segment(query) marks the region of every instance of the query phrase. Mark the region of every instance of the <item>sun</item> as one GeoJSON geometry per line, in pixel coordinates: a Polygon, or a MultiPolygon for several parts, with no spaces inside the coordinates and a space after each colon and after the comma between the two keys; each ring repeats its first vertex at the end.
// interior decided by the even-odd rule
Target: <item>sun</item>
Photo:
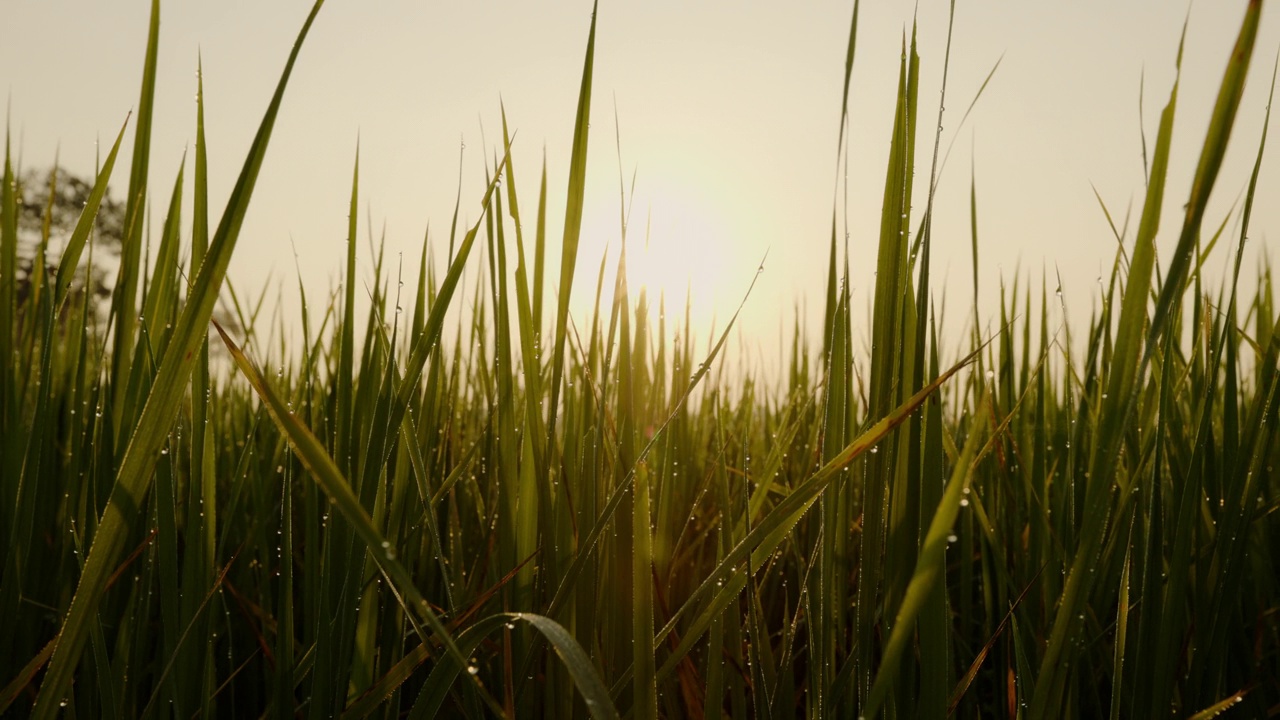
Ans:
{"type": "MultiPolygon", "coordinates": [[[[629,296],[634,304],[643,290],[648,306],[656,312],[661,300],[668,315],[668,322],[683,325],[686,311],[695,336],[702,337],[717,323],[722,324],[732,312],[734,303],[727,293],[730,278],[738,265],[730,222],[718,204],[706,193],[677,182],[664,182],[648,189],[638,187],[632,205],[626,240],[626,273],[629,296]]],[[[596,215],[587,232],[593,236],[611,238],[609,254],[613,258],[606,276],[612,280],[618,255],[619,220],[616,209],[609,219],[596,215]]]]}

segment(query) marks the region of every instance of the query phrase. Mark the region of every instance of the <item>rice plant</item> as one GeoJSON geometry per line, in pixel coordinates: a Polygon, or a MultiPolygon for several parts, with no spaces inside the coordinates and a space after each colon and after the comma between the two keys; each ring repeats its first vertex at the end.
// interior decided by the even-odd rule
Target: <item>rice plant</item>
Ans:
{"type": "MultiPolygon", "coordinates": [[[[1087,323],[1051,324],[1056,283],[1016,276],[1001,297],[998,327],[988,335],[975,308],[970,333],[942,337],[930,262],[941,128],[937,123],[926,186],[916,184],[920,60],[914,35],[903,44],[868,326],[850,302],[850,269],[833,220],[820,348],[797,326],[779,377],[725,363],[734,322],[702,342],[626,278],[627,213],[617,263],[577,268],[587,165],[596,15],[588,31],[571,153],[557,286],[547,283],[547,169],[523,166],[505,117],[481,187],[460,188],[480,219],[423,242],[414,294],[402,297],[390,262],[375,248],[368,314],[357,315],[359,159],[353,168],[344,283],[328,298],[307,300],[288,331],[230,292],[224,280],[289,81],[322,0],[306,16],[222,215],[209,208],[202,88],[197,84],[193,174],[177,173],[166,206],[150,208],[149,150],[161,4],[153,0],[140,101],[105,157],[76,227],[58,250],[46,228],[23,277],[16,224],[23,195],[8,140],[0,202],[0,650],[0,712],[15,717],[345,717],[837,718],[1274,716],[1280,713],[1279,460],[1280,338],[1271,269],[1242,263],[1265,149],[1265,126],[1253,170],[1236,222],[1206,216],[1253,54],[1262,2],[1250,2],[1224,74],[1172,256],[1155,255],[1165,188],[1177,108],[1177,81],[1160,116],[1137,228],[1122,226],[1100,307],[1087,323]],[[108,311],[99,313],[80,266],[93,262],[94,224],[129,129],[134,133],[121,256],[108,311]],[[592,313],[569,312],[576,273],[596,273],[592,313]],[[1234,260],[1228,278],[1210,277],[1204,261],[1215,251],[1234,260]],[[516,178],[540,171],[539,198],[518,198],[516,178]],[[220,298],[229,301],[237,328],[213,319],[220,298]],[[164,217],[148,255],[147,213],[164,217]],[[180,213],[188,193],[194,198],[188,238],[180,213]],[[1256,294],[1238,292],[1243,274],[1257,273],[1256,294]]],[[[858,27],[853,4],[840,124],[846,123],[858,27]]],[[[970,189],[975,295],[979,246],[976,181],[970,189]]]]}

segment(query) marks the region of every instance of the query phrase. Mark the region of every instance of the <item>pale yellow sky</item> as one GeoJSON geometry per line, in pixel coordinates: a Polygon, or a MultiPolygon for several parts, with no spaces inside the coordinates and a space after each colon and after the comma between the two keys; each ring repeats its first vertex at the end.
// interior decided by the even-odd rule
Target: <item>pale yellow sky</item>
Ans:
{"type": "MultiPolygon", "coordinates": [[[[620,120],[623,175],[637,178],[632,230],[633,280],[680,294],[694,272],[694,310],[704,340],[712,314],[724,323],[768,250],[767,267],[744,315],[744,338],[772,353],[780,321],[805,297],[811,324],[820,319],[833,201],[841,83],[852,2],[605,2],[600,6],[585,231],[574,293],[579,313],[588,305],[605,242],[616,258],[619,172],[614,139],[614,104],[620,120]],[[646,258],[638,246],[650,211],[653,243],[646,258]]],[[[570,140],[590,13],[590,2],[362,2],[329,0],[300,56],[230,272],[239,289],[256,293],[269,276],[283,281],[288,318],[296,315],[293,246],[310,298],[321,298],[341,274],[351,167],[358,135],[361,149],[362,241],[367,206],[377,229],[386,223],[389,258],[403,251],[407,269],[414,266],[428,221],[438,246],[445,245],[457,184],[459,145],[464,141],[463,219],[477,217],[484,163],[500,141],[499,98],[518,132],[515,154],[522,208],[532,218],[543,147],[550,163],[549,270],[557,268],[570,140]]],[[[1062,273],[1070,317],[1085,323],[1116,247],[1089,183],[1120,218],[1140,201],[1143,183],[1138,95],[1144,72],[1148,139],[1169,91],[1186,4],[1132,0],[1039,3],[994,0],[957,4],[943,146],[957,139],[937,197],[934,268],[946,278],[947,319],[958,324],[971,310],[968,199],[971,153],[976,159],[981,243],[982,315],[994,322],[1000,275],[1010,281],[1016,268],[1062,273]],[[983,79],[1003,54],[1001,67],[964,128],[958,121],[983,79]]],[[[28,167],[50,164],[59,145],[64,166],[91,172],[97,139],[108,142],[137,101],[149,2],[7,0],[0,12],[0,87],[10,98],[14,138],[28,167]]],[[[170,2],[163,4],[152,174],[153,193],[167,193],[185,148],[193,142],[196,56],[203,52],[211,191],[221,208],[309,3],[302,0],[223,0],[216,3],[170,2]]],[[[868,304],[900,48],[915,2],[863,2],[850,105],[849,203],[851,270],[855,309],[868,304]]],[[[1212,102],[1245,5],[1243,0],[1203,1],[1192,6],[1161,247],[1171,249],[1212,102]]],[[[1208,216],[1214,227],[1246,184],[1258,141],[1280,35],[1280,18],[1267,9],[1233,142],[1208,216]]],[[[947,27],[947,1],[919,2],[921,71],[916,214],[923,210],[947,27]]],[[[1253,250],[1275,254],[1280,217],[1276,161],[1264,165],[1251,235],[1253,250]]],[[[360,271],[370,278],[367,246],[361,242],[360,271]]],[[[1220,251],[1211,267],[1218,273],[1229,257],[1220,251]]],[[[112,186],[127,183],[127,161],[112,186]]]]}

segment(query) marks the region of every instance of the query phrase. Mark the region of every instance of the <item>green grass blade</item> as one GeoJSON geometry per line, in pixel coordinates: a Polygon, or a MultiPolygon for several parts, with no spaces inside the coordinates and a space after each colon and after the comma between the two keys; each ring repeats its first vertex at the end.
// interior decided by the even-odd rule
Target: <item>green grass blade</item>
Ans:
{"type": "MultiPolygon", "coordinates": [[[[372,519],[318,439],[303,425],[269,385],[263,375],[215,321],[215,326],[236,363],[237,367],[249,380],[255,391],[263,401],[276,424],[287,436],[305,466],[355,531],[382,572],[395,587],[405,606],[419,616],[455,661],[466,662],[466,655],[460,652],[452,636],[417,588],[408,570],[397,560],[395,551],[374,524],[372,519]]],[[[423,634],[421,638],[425,643],[428,638],[423,634]]]]}
{"type": "MultiPolygon", "coordinates": [[[[604,684],[585,651],[562,626],[547,617],[526,613],[505,613],[488,617],[473,624],[458,637],[459,647],[468,654],[475,651],[487,636],[502,628],[512,629],[514,622],[523,622],[533,627],[553,648],[570,673],[575,685],[583,697],[590,715],[598,720],[615,720],[620,717],[604,684]]],[[[451,685],[464,666],[473,676],[479,669],[468,661],[459,664],[451,657],[445,657],[435,666],[409,716],[410,720],[421,720],[438,717],[451,685]]]]}
{"type": "Polygon", "coordinates": [[[1180,297],[1208,201],[1224,158],[1227,146],[1241,100],[1258,32],[1262,5],[1261,0],[1251,0],[1248,7],[1219,90],[1185,210],[1185,216],[1179,239],[1154,311],[1144,362],[1157,347],[1156,337],[1162,332],[1176,298],[1180,297]]]}
{"type": "MultiPolygon", "coordinates": [[[[1128,281],[1123,297],[1114,353],[1110,365],[1107,395],[1113,399],[1127,398],[1139,382],[1137,359],[1145,320],[1155,254],[1154,240],[1160,221],[1179,83],[1176,77],[1168,102],[1162,112],[1144,206],[1130,266],[1128,281]]],[[[1067,642],[1085,594],[1089,566],[1096,561],[1094,555],[1102,544],[1107,508],[1099,506],[1108,502],[1108,489],[1103,486],[1104,480],[1111,477],[1110,468],[1096,463],[1091,469],[1091,476],[1100,479],[1086,490],[1085,519],[1062,604],[1057,613],[1036,686],[1033,710],[1043,712],[1059,703],[1058,695],[1064,682],[1063,654],[1068,651],[1067,642]]],[[[1113,401],[1103,408],[1104,416],[1099,422],[1102,442],[1118,447],[1119,428],[1124,421],[1118,402],[1113,401]]],[[[1181,45],[1176,66],[1181,68],[1181,45]]],[[[1094,462],[1114,462],[1111,457],[1094,462]]],[[[1108,454],[1094,452],[1095,458],[1108,454]]]]}
{"type": "Polygon", "coordinates": [[[1158,223],[1177,88],[1176,84],[1162,116],[1147,198],[1125,290],[1107,394],[1112,400],[1104,406],[1099,429],[1100,447],[1091,453],[1089,477],[1094,479],[1086,491],[1084,521],[1061,603],[1057,610],[1030,709],[1032,715],[1043,714],[1060,705],[1066,681],[1066,669],[1074,653],[1068,644],[1096,574],[1091,570],[1104,541],[1110,512],[1112,484],[1121,437],[1136,403],[1136,395],[1145,366],[1157,349],[1175,298],[1179,299],[1208,197],[1220,165],[1240,98],[1256,35],[1261,2],[1251,2],[1224,77],[1202,152],[1179,241],[1146,336],[1141,369],[1137,363],[1144,328],[1154,255],[1154,236],[1158,223]]]}
{"type": "Polygon", "coordinates": [[[960,510],[960,503],[968,486],[976,463],[984,454],[978,451],[983,436],[976,432],[968,437],[963,451],[957,460],[940,502],[930,522],[918,560],[883,653],[880,666],[860,714],[868,719],[876,717],[901,668],[899,660],[915,630],[914,620],[924,607],[933,588],[944,571],[948,544],[954,541],[953,527],[960,510]]]}
{"type": "MultiPolygon", "coordinates": [[[[209,622],[207,616],[197,618],[198,609],[194,605],[199,589],[212,579],[216,570],[216,552],[218,517],[216,433],[209,419],[212,390],[209,365],[209,348],[207,340],[200,347],[191,383],[191,439],[187,524],[188,539],[184,560],[183,617],[187,622],[199,623],[191,629],[198,637],[207,634],[209,622]]],[[[198,57],[197,72],[197,108],[193,196],[191,268],[199,268],[209,248],[208,158],[204,124],[203,63],[198,57]]],[[[211,702],[212,674],[205,670],[212,666],[212,648],[202,643],[198,660],[193,652],[185,655],[176,673],[184,695],[189,703],[195,703],[194,693],[198,693],[200,712],[207,717],[215,713],[211,702]]]]}
{"type": "Polygon", "coordinates": [[[655,643],[663,641],[676,627],[677,621],[709,594],[713,597],[685,627],[679,646],[670,654],[658,672],[659,683],[674,670],[676,664],[691,648],[709,624],[711,617],[723,609],[745,587],[745,573],[738,572],[750,554],[755,567],[762,567],[764,562],[835,479],[840,471],[884,439],[893,430],[908,420],[913,412],[953,376],[976,359],[981,349],[967,356],[863,432],[816,472],[794,487],[790,493],[776,504],[703,580],[655,637],[655,643]]]}
{"type": "Polygon", "coordinates": [[[105,194],[128,119],[123,126],[105,160],[75,228],[69,238],[59,261],[55,284],[55,310],[59,310],[64,303],[82,253],[91,231],[102,199],[105,194]]]}
{"type": "MultiPolygon", "coordinates": [[[[910,360],[903,339],[913,336],[905,318],[911,293],[908,263],[908,239],[914,162],[918,66],[914,27],[910,47],[903,41],[893,133],[883,195],[873,308],[870,387],[867,411],[872,418],[884,417],[894,408],[901,393],[901,374],[910,360]]],[[[886,514],[886,494],[899,461],[894,443],[867,460],[862,471],[863,529],[861,533],[856,616],[856,637],[864,639],[873,637],[883,584],[893,571],[881,561],[890,522],[886,514]]],[[[874,644],[866,641],[857,644],[858,696],[865,699],[872,681],[874,644]]]]}
{"type": "Polygon", "coordinates": [[[72,603],[62,624],[57,647],[39,691],[32,717],[39,719],[54,717],[67,693],[112,568],[135,521],[151,483],[161,447],[184,398],[194,365],[194,354],[205,339],[206,331],[260,169],[284,92],[302,43],[324,0],[317,0],[300,32],[228,204],[208,254],[197,275],[187,304],[183,309],[130,442],[123,457],[112,494],[93,539],[72,603]]]}
{"type": "Polygon", "coordinates": [[[592,17],[584,63],[574,129],[562,246],[562,251],[549,402],[548,437],[554,439],[561,385],[563,379],[570,296],[576,266],[585,192],[590,112],[598,2],[593,2],[592,17]]]}
{"type": "MultiPolygon", "coordinates": [[[[112,356],[114,385],[122,387],[132,365],[138,311],[135,305],[139,282],[139,270],[150,161],[150,149],[159,39],[160,0],[152,0],[141,91],[136,122],[132,163],[126,205],[120,264],[114,289],[112,311],[115,322],[115,342],[112,356]]],[[[126,393],[117,393],[114,399],[113,418],[118,426],[123,426],[126,393]]],[[[127,436],[122,433],[117,444],[122,449],[127,436]]]]}
{"type": "Polygon", "coordinates": [[[344,299],[341,329],[339,362],[337,378],[337,412],[334,447],[338,460],[349,474],[355,471],[355,467],[349,445],[352,432],[353,379],[355,378],[354,343],[356,265],[356,245],[359,174],[359,148],[357,143],[356,156],[354,162],[348,220],[346,271],[343,287],[344,299]]]}
{"type": "MultiPolygon", "coordinates": [[[[4,169],[0,191],[0,369],[3,373],[3,395],[0,399],[0,422],[4,422],[5,437],[16,424],[20,398],[15,390],[19,386],[13,354],[16,341],[15,332],[15,321],[17,314],[17,286],[16,279],[18,262],[17,205],[16,183],[11,155],[9,128],[6,124],[4,169]]],[[[5,467],[6,475],[11,478],[18,476],[13,468],[5,467]]]]}

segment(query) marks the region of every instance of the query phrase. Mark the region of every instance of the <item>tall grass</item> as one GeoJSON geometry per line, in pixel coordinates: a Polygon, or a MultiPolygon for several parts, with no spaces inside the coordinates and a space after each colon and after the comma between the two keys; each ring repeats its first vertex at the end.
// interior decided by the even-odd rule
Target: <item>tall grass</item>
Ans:
{"type": "MultiPolygon", "coordinates": [[[[535,216],[522,218],[510,132],[489,161],[476,224],[449,232],[447,265],[437,267],[424,240],[415,296],[402,299],[378,250],[367,318],[355,314],[359,161],[353,171],[345,285],[328,302],[302,305],[297,345],[286,348],[236,300],[242,332],[209,326],[290,74],[321,0],[306,18],[224,212],[211,233],[200,86],[192,181],[177,173],[153,264],[142,253],[160,4],[154,2],[133,147],[124,249],[106,326],[74,283],[125,129],[102,163],[91,199],[50,275],[36,272],[18,301],[17,185],[8,142],[0,204],[0,479],[4,569],[0,579],[0,711],[20,717],[689,717],[1061,717],[1267,716],[1280,712],[1280,589],[1277,585],[1280,341],[1270,268],[1261,268],[1253,297],[1237,291],[1265,145],[1261,139],[1234,241],[1204,217],[1250,66],[1261,3],[1250,3],[1220,89],[1173,255],[1158,259],[1155,247],[1177,107],[1176,80],[1158,126],[1137,233],[1122,232],[1100,309],[1086,325],[1050,325],[1057,296],[1021,277],[1002,295],[998,330],[951,341],[940,340],[930,273],[938,131],[927,186],[915,184],[919,64],[914,35],[904,43],[879,232],[870,328],[856,325],[834,207],[822,348],[811,348],[798,328],[780,382],[722,368],[733,321],[699,353],[688,332],[626,284],[625,245],[616,267],[599,266],[592,314],[570,317],[585,183],[596,18],[590,25],[572,146],[558,287],[545,283],[548,171],[544,160],[535,216]],[[1236,260],[1224,284],[1205,275],[1205,257],[1220,246],[1236,260]],[[179,211],[186,192],[194,193],[191,238],[184,238],[179,211]],[[226,348],[232,363],[220,373],[206,342],[226,348]]],[[[843,130],[858,30],[855,2],[846,61],[843,130]]],[[[976,182],[970,192],[975,266],[978,254],[976,182]]]]}

